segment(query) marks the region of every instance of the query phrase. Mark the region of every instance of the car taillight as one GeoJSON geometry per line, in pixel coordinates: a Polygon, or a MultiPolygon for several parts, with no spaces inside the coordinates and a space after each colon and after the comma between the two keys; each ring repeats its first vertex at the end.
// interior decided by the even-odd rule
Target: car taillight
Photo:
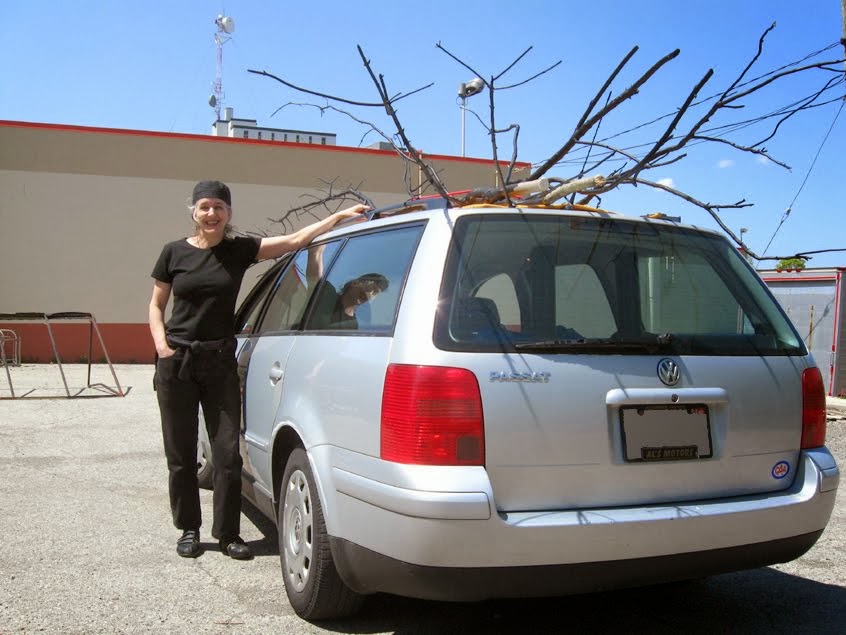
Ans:
{"type": "Polygon", "coordinates": [[[803,372],[802,379],[803,406],[802,417],[802,426],[801,449],[820,447],[824,445],[826,433],[826,399],[822,375],[818,368],[808,368],[803,372]]]}
{"type": "Polygon", "coordinates": [[[483,465],[485,459],[483,418],[480,391],[475,375],[467,369],[430,366],[392,365],[387,368],[382,404],[380,453],[382,459],[399,463],[429,465],[483,465]]]}

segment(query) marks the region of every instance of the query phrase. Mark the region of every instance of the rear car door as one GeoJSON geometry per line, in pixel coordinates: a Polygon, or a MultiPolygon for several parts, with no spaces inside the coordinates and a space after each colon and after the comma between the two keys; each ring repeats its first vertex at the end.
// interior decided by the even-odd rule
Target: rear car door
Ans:
{"type": "Polygon", "coordinates": [[[269,449],[276,421],[276,416],[285,380],[285,368],[315,284],[321,274],[322,265],[333,257],[340,243],[336,242],[312,247],[299,253],[292,259],[279,277],[266,303],[254,336],[242,347],[239,362],[246,365],[244,388],[244,438],[246,449],[245,474],[270,492],[270,485],[262,475],[269,475],[269,449]]]}
{"type": "Polygon", "coordinates": [[[526,214],[519,216],[507,214],[460,218],[456,224],[456,241],[442,289],[442,303],[451,318],[438,326],[435,340],[440,348],[461,353],[461,363],[478,376],[485,415],[486,466],[501,512],[667,503],[776,491],[788,487],[796,470],[801,435],[803,370],[811,361],[798,335],[758,278],[728,242],[710,233],[661,224],[583,217],[526,214]]]}

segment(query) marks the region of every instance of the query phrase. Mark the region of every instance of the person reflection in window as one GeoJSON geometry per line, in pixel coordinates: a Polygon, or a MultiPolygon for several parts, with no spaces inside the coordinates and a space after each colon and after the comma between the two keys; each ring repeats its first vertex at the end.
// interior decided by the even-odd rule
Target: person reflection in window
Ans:
{"type": "Polygon", "coordinates": [[[359,324],[356,315],[356,311],[358,307],[374,299],[378,294],[387,289],[389,283],[386,277],[377,273],[368,273],[357,277],[345,283],[338,292],[332,284],[327,281],[321,291],[315,314],[316,318],[316,327],[326,329],[359,329],[359,324]]]}
{"type": "MultiPolygon", "coordinates": [[[[377,273],[367,273],[345,283],[339,292],[328,280],[320,290],[312,321],[311,328],[322,329],[359,329],[359,324],[356,315],[356,308],[370,301],[377,295],[388,288],[389,282],[384,275],[377,273]]],[[[323,255],[325,244],[310,247],[306,275],[310,288],[324,276],[323,255]]]]}

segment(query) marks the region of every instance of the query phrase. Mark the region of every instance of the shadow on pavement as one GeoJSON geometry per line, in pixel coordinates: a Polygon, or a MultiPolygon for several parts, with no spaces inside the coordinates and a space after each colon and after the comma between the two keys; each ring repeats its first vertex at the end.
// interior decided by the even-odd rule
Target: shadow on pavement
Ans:
{"type": "Polygon", "coordinates": [[[745,633],[817,633],[837,631],[846,621],[846,589],[798,577],[769,568],[764,568],[699,580],[587,595],[525,600],[492,600],[479,603],[441,603],[380,595],[369,597],[359,615],[342,622],[322,622],[318,625],[330,632],[347,633],[445,634],[450,633],[560,633],[564,632],[689,633],[741,632],[745,633]]]}
{"type": "Polygon", "coordinates": [[[242,512],[247,518],[252,523],[256,526],[263,535],[261,540],[257,541],[248,541],[255,557],[270,556],[278,557],[279,553],[278,546],[278,536],[275,524],[268,519],[262,512],[246,499],[242,497],[242,512]]]}

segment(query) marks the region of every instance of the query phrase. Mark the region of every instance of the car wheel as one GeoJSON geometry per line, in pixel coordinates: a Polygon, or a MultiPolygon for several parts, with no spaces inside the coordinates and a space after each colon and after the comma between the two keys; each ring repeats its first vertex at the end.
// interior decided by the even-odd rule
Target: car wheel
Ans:
{"type": "Polygon", "coordinates": [[[288,459],[281,487],[278,508],[278,527],[279,549],[286,593],[293,608],[301,618],[314,620],[346,617],[356,612],[360,607],[364,598],[350,589],[341,579],[334,564],[331,552],[320,500],[305,451],[297,447],[288,459]]]}
{"type": "Polygon", "coordinates": [[[205,489],[213,489],[213,477],[214,469],[212,457],[211,446],[205,424],[204,420],[201,418],[199,422],[198,432],[197,455],[197,474],[199,487],[205,489]]]}

